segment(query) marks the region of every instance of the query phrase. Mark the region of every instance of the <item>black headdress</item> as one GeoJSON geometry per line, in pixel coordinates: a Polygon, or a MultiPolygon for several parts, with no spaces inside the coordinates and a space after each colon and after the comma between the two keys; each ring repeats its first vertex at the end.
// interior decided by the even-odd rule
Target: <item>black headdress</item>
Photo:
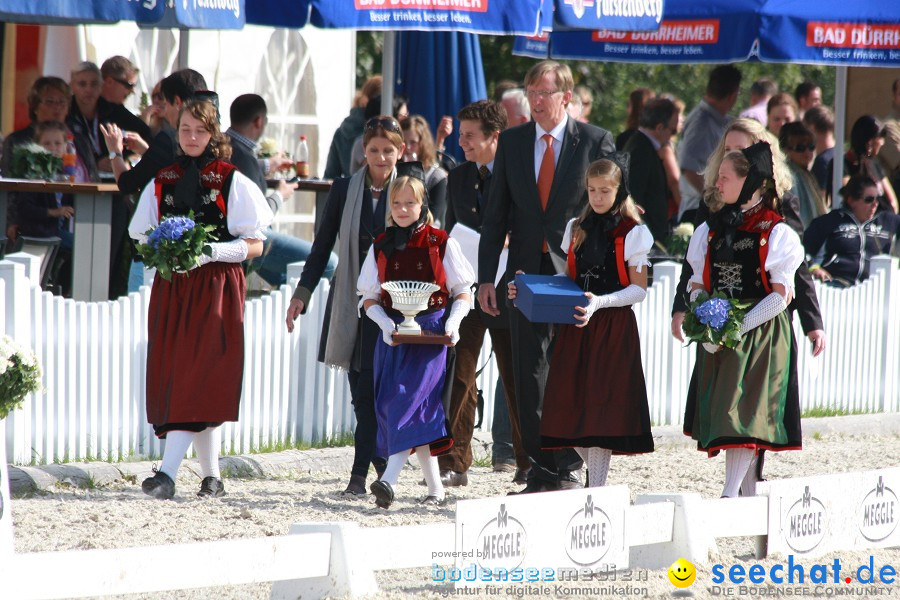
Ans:
{"type": "Polygon", "coordinates": [[[732,204],[727,204],[718,211],[710,214],[708,221],[709,227],[714,233],[710,250],[714,251],[717,259],[728,262],[733,261],[734,256],[732,247],[736,230],[743,223],[744,217],[741,208],[766,181],[771,181],[774,177],[774,169],[771,148],[768,143],[760,141],[740,151],[748,161],[749,167],[746,179],[736,202],[732,204]]]}
{"type": "Polygon", "coordinates": [[[591,211],[579,225],[585,232],[585,238],[581,245],[579,271],[587,270],[595,265],[604,264],[609,238],[609,232],[615,228],[621,221],[619,209],[629,194],[628,185],[630,154],[626,152],[612,152],[604,158],[615,164],[621,171],[621,178],[613,205],[607,213],[601,214],[591,211]]]}
{"type": "MultiPolygon", "coordinates": [[[[410,239],[417,230],[426,224],[428,216],[428,195],[425,183],[425,172],[421,162],[408,162],[398,166],[398,176],[407,176],[415,178],[421,181],[425,192],[423,198],[423,202],[419,218],[415,223],[405,227],[400,227],[395,224],[386,228],[383,238],[375,243],[375,247],[389,258],[395,250],[405,250],[410,239]]],[[[391,210],[388,204],[387,210],[391,210]]]]}

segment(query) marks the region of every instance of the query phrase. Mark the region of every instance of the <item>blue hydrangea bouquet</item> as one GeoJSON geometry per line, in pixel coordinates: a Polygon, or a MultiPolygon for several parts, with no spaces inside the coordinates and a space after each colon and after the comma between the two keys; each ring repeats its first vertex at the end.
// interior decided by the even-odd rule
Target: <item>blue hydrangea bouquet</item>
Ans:
{"type": "Polygon", "coordinates": [[[720,345],[733,349],[737,346],[741,339],[741,332],[745,311],[749,304],[739,302],[729,298],[720,292],[714,292],[711,296],[702,290],[695,300],[689,303],[682,328],[690,341],[720,345]]]}
{"type": "Polygon", "coordinates": [[[170,282],[173,272],[186,272],[198,266],[200,257],[204,253],[209,254],[208,243],[215,240],[215,236],[211,233],[215,227],[196,223],[193,218],[193,212],[185,216],[171,216],[164,219],[158,226],[147,231],[147,242],[136,246],[143,259],[144,264],[149,268],[156,268],[159,275],[170,282]]]}

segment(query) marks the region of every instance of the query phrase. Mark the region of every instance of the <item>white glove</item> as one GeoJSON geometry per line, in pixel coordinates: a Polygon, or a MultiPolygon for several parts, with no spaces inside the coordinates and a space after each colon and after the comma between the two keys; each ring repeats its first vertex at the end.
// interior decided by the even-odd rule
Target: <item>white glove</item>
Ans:
{"type": "Polygon", "coordinates": [[[455,299],[451,306],[449,315],[445,323],[445,333],[451,336],[451,344],[454,345],[460,340],[459,330],[462,320],[468,313],[471,308],[470,302],[466,300],[455,299]]]}
{"type": "Polygon", "coordinates": [[[785,310],[787,307],[786,298],[777,292],[773,292],[764,298],[745,314],[741,330],[741,335],[743,336],[760,325],[772,319],[785,310]]]}
{"type": "Polygon", "coordinates": [[[632,284],[619,291],[607,294],[593,296],[589,303],[585,308],[588,319],[599,309],[608,308],[629,306],[640,302],[644,300],[646,296],[646,290],[640,286],[632,284]]]}
{"type": "Polygon", "coordinates": [[[211,248],[211,256],[204,253],[199,256],[199,266],[214,262],[241,263],[247,258],[249,248],[246,242],[242,239],[237,239],[229,242],[213,242],[207,245],[211,248]]]}
{"type": "Polygon", "coordinates": [[[381,305],[377,304],[372,304],[366,311],[367,316],[382,329],[384,343],[390,346],[394,346],[393,334],[396,330],[396,326],[394,322],[386,313],[381,305]]]}
{"type": "Polygon", "coordinates": [[[722,346],[715,344],[707,342],[703,342],[702,346],[705,350],[711,354],[717,353],[722,346]]]}

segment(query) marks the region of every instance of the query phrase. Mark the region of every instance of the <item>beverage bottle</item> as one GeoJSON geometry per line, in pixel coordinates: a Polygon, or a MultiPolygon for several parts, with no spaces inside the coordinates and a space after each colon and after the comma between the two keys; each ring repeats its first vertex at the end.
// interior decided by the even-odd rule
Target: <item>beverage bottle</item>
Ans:
{"type": "Polygon", "coordinates": [[[309,162],[309,151],[306,136],[301,135],[299,141],[295,155],[295,167],[298,178],[306,179],[310,177],[309,162]]]}
{"type": "Polygon", "coordinates": [[[66,147],[62,158],[63,166],[63,173],[65,180],[71,183],[75,181],[77,158],[73,133],[68,133],[66,147]]]}

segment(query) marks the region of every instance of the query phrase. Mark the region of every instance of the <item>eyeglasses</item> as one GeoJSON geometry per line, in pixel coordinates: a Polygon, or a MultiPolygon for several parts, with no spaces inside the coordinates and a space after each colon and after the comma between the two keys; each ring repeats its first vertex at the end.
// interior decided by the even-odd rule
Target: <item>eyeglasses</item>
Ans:
{"type": "Polygon", "coordinates": [[[133,83],[121,78],[112,77],[113,80],[129,90],[129,91],[133,91],[137,84],[138,83],[133,83]]]}
{"type": "Polygon", "coordinates": [[[402,135],[402,130],[397,120],[392,117],[373,117],[366,122],[365,127],[365,131],[376,129],[380,127],[388,131],[391,131],[402,135]]]}
{"type": "Polygon", "coordinates": [[[70,103],[68,100],[61,98],[43,98],[40,102],[45,105],[58,108],[66,106],[70,103]]]}
{"type": "Polygon", "coordinates": [[[870,204],[874,203],[877,199],[877,197],[873,195],[869,195],[871,196],[865,196],[858,199],[859,200],[865,202],[866,204],[870,204]]]}
{"type": "Polygon", "coordinates": [[[543,100],[547,100],[550,97],[557,93],[561,93],[561,90],[548,91],[538,90],[527,90],[526,94],[530,98],[535,98],[539,97],[543,100]]]}
{"type": "Polygon", "coordinates": [[[807,144],[797,144],[788,148],[789,150],[797,152],[814,151],[815,149],[815,143],[809,143],[807,144]]]}

